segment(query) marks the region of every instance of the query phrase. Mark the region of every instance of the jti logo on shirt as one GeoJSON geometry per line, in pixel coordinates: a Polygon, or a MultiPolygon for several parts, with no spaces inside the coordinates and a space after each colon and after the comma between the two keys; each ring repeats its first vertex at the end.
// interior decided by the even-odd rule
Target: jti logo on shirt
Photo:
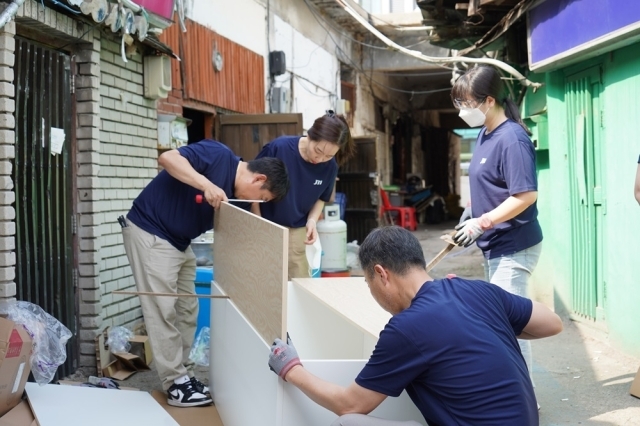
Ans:
{"type": "Polygon", "coordinates": [[[315,185],[322,185],[323,181],[321,180],[316,180],[314,184],[315,185]]]}

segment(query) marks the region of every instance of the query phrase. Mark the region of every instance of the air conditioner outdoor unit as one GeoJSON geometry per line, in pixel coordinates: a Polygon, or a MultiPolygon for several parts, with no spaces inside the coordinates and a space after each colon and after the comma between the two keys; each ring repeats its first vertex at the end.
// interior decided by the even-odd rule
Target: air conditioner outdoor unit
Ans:
{"type": "Polygon", "coordinates": [[[290,89],[286,87],[274,87],[272,91],[271,98],[271,110],[276,113],[290,113],[290,106],[291,102],[290,97],[290,89]]]}
{"type": "Polygon", "coordinates": [[[351,112],[350,107],[350,101],[345,99],[341,99],[337,101],[336,113],[339,114],[345,115],[351,112]]]}

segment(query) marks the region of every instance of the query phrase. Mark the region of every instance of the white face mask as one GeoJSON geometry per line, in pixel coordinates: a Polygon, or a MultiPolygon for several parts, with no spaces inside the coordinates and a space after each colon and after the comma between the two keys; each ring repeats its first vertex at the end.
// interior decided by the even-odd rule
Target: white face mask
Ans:
{"type": "Polygon", "coordinates": [[[486,118],[485,113],[480,110],[479,106],[475,108],[461,108],[459,113],[459,117],[463,119],[470,127],[476,127],[484,125],[486,118]]]}

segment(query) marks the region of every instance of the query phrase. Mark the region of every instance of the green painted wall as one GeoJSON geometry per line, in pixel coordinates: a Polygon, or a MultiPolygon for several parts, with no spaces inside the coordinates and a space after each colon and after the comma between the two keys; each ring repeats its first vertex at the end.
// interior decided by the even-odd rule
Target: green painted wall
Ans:
{"type": "MultiPolygon", "coordinates": [[[[603,188],[606,204],[602,233],[604,254],[603,273],[607,294],[603,302],[605,320],[590,323],[608,332],[611,343],[633,356],[640,356],[640,208],[634,198],[633,189],[640,147],[640,57],[637,53],[640,44],[635,44],[581,64],[586,68],[598,63],[602,64],[602,92],[600,96],[603,124],[599,130],[602,143],[601,162],[603,174],[603,188]]],[[[549,151],[538,152],[539,176],[539,216],[544,234],[543,253],[532,280],[533,296],[546,301],[554,300],[556,310],[571,312],[571,270],[570,215],[568,198],[569,190],[567,124],[564,97],[565,69],[537,76],[546,82],[549,151]],[[539,158],[548,155],[548,166],[544,167],[539,158]]],[[[573,65],[571,70],[579,70],[580,66],[573,65]]]]}

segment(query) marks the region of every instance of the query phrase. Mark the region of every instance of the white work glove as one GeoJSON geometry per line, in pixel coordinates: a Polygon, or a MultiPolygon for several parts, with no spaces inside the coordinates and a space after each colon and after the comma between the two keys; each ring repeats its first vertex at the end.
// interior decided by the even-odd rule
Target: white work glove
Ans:
{"type": "Polygon", "coordinates": [[[457,225],[454,229],[458,231],[453,238],[454,242],[459,246],[468,247],[481,236],[484,232],[483,228],[481,227],[479,219],[473,218],[465,221],[457,225]]]}
{"type": "Polygon", "coordinates": [[[459,224],[461,224],[466,221],[472,218],[472,212],[470,204],[469,206],[465,207],[461,216],[459,220],[459,224]]]}

